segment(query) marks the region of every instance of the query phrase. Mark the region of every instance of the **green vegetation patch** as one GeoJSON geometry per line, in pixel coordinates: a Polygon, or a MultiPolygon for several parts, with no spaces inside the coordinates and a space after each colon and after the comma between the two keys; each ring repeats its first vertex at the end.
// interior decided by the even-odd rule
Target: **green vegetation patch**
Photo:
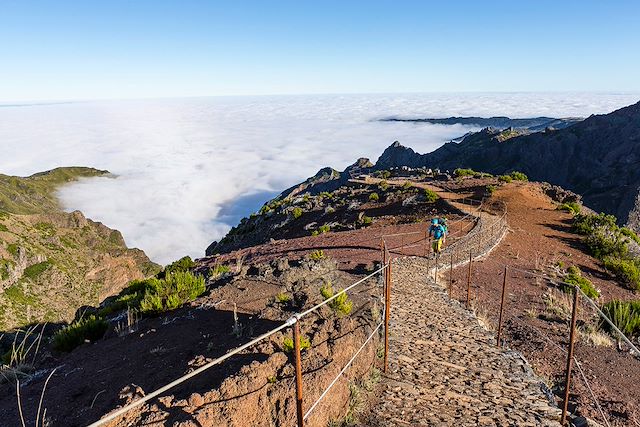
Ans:
{"type": "Polygon", "coordinates": [[[103,337],[108,328],[108,324],[103,318],[92,315],[85,318],[81,318],[60,330],[53,336],[53,348],[59,351],[67,352],[71,351],[86,341],[95,342],[103,337]]]}
{"type": "Polygon", "coordinates": [[[433,203],[439,199],[439,197],[437,193],[436,192],[429,189],[425,189],[424,191],[425,199],[427,203],[433,203]]]}
{"type": "Polygon", "coordinates": [[[318,235],[326,233],[330,231],[330,226],[326,224],[325,224],[312,231],[311,235],[314,236],[318,236],[318,235]]]}
{"type": "MultiPolygon", "coordinates": [[[[615,326],[629,338],[635,338],[640,336],[640,301],[622,301],[614,300],[605,304],[601,308],[604,314],[613,322],[615,326]]],[[[615,336],[617,335],[613,329],[604,319],[601,323],[601,328],[615,336]]]]}
{"type": "Polygon", "coordinates": [[[514,180],[517,181],[528,181],[528,179],[527,175],[521,172],[517,171],[512,171],[509,176],[514,180]]]}
{"type": "MultiPolygon", "coordinates": [[[[333,309],[339,316],[349,315],[352,311],[353,305],[346,292],[342,292],[342,289],[337,291],[338,296],[332,300],[328,303],[329,307],[333,309]]],[[[321,287],[320,292],[322,296],[326,300],[332,298],[336,293],[333,289],[331,282],[327,282],[321,287]]]]}
{"type": "Polygon", "coordinates": [[[511,176],[507,175],[502,175],[498,177],[498,181],[502,182],[503,183],[509,183],[513,181],[513,179],[511,176]]]}
{"type": "Polygon", "coordinates": [[[47,261],[45,261],[32,265],[26,268],[23,273],[23,278],[27,278],[33,280],[37,279],[39,275],[51,267],[51,263],[47,261]]]}
{"type": "Polygon", "coordinates": [[[0,258],[0,280],[4,280],[8,279],[10,270],[15,264],[12,260],[8,260],[3,258],[0,258]]]}
{"type": "Polygon", "coordinates": [[[321,260],[326,258],[326,256],[323,250],[321,249],[317,250],[315,250],[309,253],[309,259],[314,260],[321,260]]]}
{"type": "MultiPolygon", "coordinates": [[[[572,266],[568,269],[568,273],[564,280],[567,284],[576,286],[580,288],[589,298],[593,299],[597,299],[599,296],[599,291],[595,288],[590,280],[582,276],[581,270],[576,266],[572,266]]],[[[562,288],[564,292],[573,292],[573,287],[565,285],[562,288]]]]}
{"type": "Polygon", "coordinates": [[[370,192],[368,199],[369,197],[369,201],[372,201],[377,202],[379,199],[379,195],[375,192],[371,193],[370,192]]]}
{"type": "Polygon", "coordinates": [[[7,232],[9,231],[7,227],[4,224],[0,223],[0,232],[7,232]]]}
{"type": "MultiPolygon", "coordinates": [[[[292,353],[294,349],[294,342],[293,338],[289,337],[285,337],[283,341],[283,343],[282,347],[284,351],[288,353],[292,353]]],[[[300,350],[303,351],[309,348],[310,348],[311,344],[308,338],[304,337],[300,337],[299,343],[300,345],[300,350]]]]}
{"type": "Polygon", "coordinates": [[[295,207],[292,212],[292,215],[294,219],[296,219],[300,218],[303,214],[303,209],[299,207],[295,207]]]}
{"type": "Polygon", "coordinates": [[[565,211],[575,216],[576,215],[580,214],[582,206],[579,203],[575,202],[568,202],[562,204],[558,206],[557,210],[565,211]]]}

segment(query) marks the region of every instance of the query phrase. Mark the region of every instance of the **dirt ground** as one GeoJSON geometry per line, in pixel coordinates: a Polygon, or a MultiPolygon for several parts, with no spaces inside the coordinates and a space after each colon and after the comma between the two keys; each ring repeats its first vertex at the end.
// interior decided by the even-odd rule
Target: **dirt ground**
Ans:
{"type": "MultiPolygon", "coordinates": [[[[557,263],[562,262],[565,267],[576,264],[601,292],[598,304],[614,299],[637,299],[637,295],[614,282],[593,257],[589,256],[579,236],[570,232],[571,216],[567,213],[556,210],[556,205],[542,193],[537,185],[514,183],[500,188],[493,197],[507,203],[509,232],[501,244],[486,258],[473,264],[472,273],[472,304],[478,314],[495,328],[498,322],[499,306],[505,266],[552,275],[558,271],[557,263]]],[[[547,378],[557,394],[563,393],[564,374],[569,330],[567,319],[570,315],[571,297],[559,291],[547,280],[512,269],[508,271],[504,329],[506,343],[525,355],[538,374],[547,378]]],[[[596,346],[589,342],[589,326],[594,324],[593,312],[582,301],[579,306],[579,330],[583,331],[576,344],[576,356],[592,390],[609,420],[615,425],[640,425],[640,361],[625,351],[619,351],[614,347],[596,346]]],[[[602,422],[602,417],[578,371],[574,368],[572,387],[572,406],[576,405],[579,413],[602,422]]],[[[467,266],[453,270],[453,297],[462,301],[466,300],[467,266]]],[[[445,281],[449,280],[448,271],[444,276],[445,281]]]]}

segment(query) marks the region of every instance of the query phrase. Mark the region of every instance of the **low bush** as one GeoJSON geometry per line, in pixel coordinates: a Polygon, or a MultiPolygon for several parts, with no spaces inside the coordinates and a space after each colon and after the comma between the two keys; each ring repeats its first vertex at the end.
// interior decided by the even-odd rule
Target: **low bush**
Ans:
{"type": "Polygon", "coordinates": [[[303,210],[299,207],[295,207],[292,211],[292,215],[294,219],[297,219],[301,217],[303,213],[303,210]]]}
{"type": "Polygon", "coordinates": [[[280,294],[276,295],[276,301],[279,303],[287,303],[291,301],[291,296],[285,293],[278,293],[280,294]]]}
{"type": "MultiPolygon", "coordinates": [[[[640,335],[640,301],[622,301],[614,300],[605,304],[601,308],[603,312],[612,322],[615,326],[629,338],[634,338],[640,335]]],[[[616,335],[613,329],[604,319],[601,323],[601,328],[615,336],[616,335]]]]}
{"type": "Polygon", "coordinates": [[[185,256],[174,262],[166,266],[163,271],[159,273],[156,277],[161,279],[170,274],[177,272],[183,272],[188,271],[196,266],[195,262],[191,258],[190,256],[185,256]]]}
{"type": "Polygon", "coordinates": [[[490,195],[494,194],[497,188],[495,185],[487,185],[485,188],[485,192],[490,195]]]}
{"type": "Polygon", "coordinates": [[[474,176],[478,173],[472,169],[458,168],[454,170],[453,174],[457,177],[474,176]]]}
{"type": "Polygon", "coordinates": [[[95,341],[103,337],[108,328],[108,324],[103,318],[92,315],[78,320],[56,332],[53,338],[53,348],[59,351],[69,352],[86,341],[95,341]]]}
{"type": "Polygon", "coordinates": [[[321,260],[326,258],[326,257],[323,250],[321,249],[319,250],[315,250],[309,253],[309,259],[317,261],[317,260],[321,260]]]}
{"type": "Polygon", "coordinates": [[[325,224],[319,227],[310,234],[313,236],[315,236],[326,233],[330,231],[330,226],[325,224]]]}
{"type": "Polygon", "coordinates": [[[144,295],[140,302],[140,310],[144,313],[157,313],[175,309],[187,302],[192,301],[205,292],[206,288],[204,278],[199,275],[195,275],[189,272],[178,272],[168,276],[164,280],[154,279],[150,279],[144,295]]]}
{"type": "Polygon", "coordinates": [[[612,257],[605,257],[603,261],[605,268],[610,271],[622,282],[629,287],[640,291],[640,261],[635,259],[624,259],[612,257]]]}
{"type": "Polygon", "coordinates": [[[367,227],[372,224],[373,220],[372,218],[366,215],[365,215],[361,212],[359,216],[358,217],[357,224],[361,226],[362,227],[367,227]]]}
{"type": "Polygon", "coordinates": [[[514,171],[510,173],[510,176],[513,180],[518,181],[528,181],[528,179],[527,175],[521,172],[517,171],[514,171]]]}
{"type": "Polygon", "coordinates": [[[581,211],[581,206],[579,203],[575,202],[568,202],[562,204],[558,206],[557,210],[565,211],[570,213],[575,216],[576,215],[578,215],[581,211]]]}
{"type": "Polygon", "coordinates": [[[505,183],[509,183],[513,181],[513,179],[511,176],[507,175],[502,175],[498,177],[498,181],[505,183]]]}
{"type": "MultiPolygon", "coordinates": [[[[576,266],[571,266],[568,270],[568,274],[563,280],[570,285],[578,286],[589,298],[596,299],[599,297],[599,291],[595,288],[590,280],[582,276],[580,269],[576,266]]],[[[574,288],[566,285],[561,289],[566,292],[572,292],[574,288]]]]}
{"type": "Polygon", "coordinates": [[[378,188],[383,192],[386,192],[389,187],[389,185],[387,181],[385,179],[378,184],[378,188]]]}
{"type": "MultiPolygon", "coordinates": [[[[285,352],[289,353],[293,352],[294,348],[294,343],[293,338],[289,337],[285,337],[283,341],[283,345],[282,347],[285,352]]],[[[310,348],[311,344],[308,338],[302,337],[300,337],[300,341],[299,342],[300,346],[300,350],[303,351],[309,348],[310,348]]]]}
{"type": "Polygon", "coordinates": [[[379,199],[379,195],[376,193],[374,192],[369,195],[369,201],[376,201],[376,203],[379,199]]]}
{"type": "Polygon", "coordinates": [[[413,184],[411,182],[407,181],[400,187],[404,190],[408,190],[413,188],[413,184]]]}
{"type": "Polygon", "coordinates": [[[424,192],[425,198],[427,203],[433,203],[439,199],[439,197],[437,193],[429,189],[425,189],[424,192]]]}
{"type": "MultiPolygon", "coordinates": [[[[344,315],[348,315],[352,312],[353,304],[346,292],[342,292],[342,294],[340,289],[338,292],[339,293],[337,297],[328,303],[329,307],[330,307],[340,316],[344,315]]],[[[332,298],[336,294],[334,291],[331,283],[327,282],[320,290],[321,294],[325,300],[332,298]]]]}

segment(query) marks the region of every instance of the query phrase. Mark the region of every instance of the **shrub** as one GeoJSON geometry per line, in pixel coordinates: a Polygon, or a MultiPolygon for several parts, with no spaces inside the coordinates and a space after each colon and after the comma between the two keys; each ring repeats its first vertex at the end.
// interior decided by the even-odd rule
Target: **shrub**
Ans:
{"type": "Polygon", "coordinates": [[[575,216],[579,214],[581,210],[581,206],[579,203],[575,202],[567,202],[569,203],[564,203],[557,207],[558,211],[559,210],[568,212],[575,216]]]}
{"type": "Polygon", "coordinates": [[[321,260],[325,258],[327,258],[326,257],[323,250],[321,249],[319,250],[317,250],[310,252],[309,257],[309,259],[314,260],[321,260]]]}
{"type": "Polygon", "coordinates": [[[330,231],[330,226],[325,224],[325,225],[320,226],[319,228],[313,231],[311,235],[314,236],[315,236],[326,233],[330,231]]]}
{"type": "Polygon", "coordinates": [[[458,168],[454,170],[454,176],[459,177],[471,176],[475,176],[476,172],[472,169],[470,169],[458,168]]]}
{"type": "MultiPolygon", "coordinates": [[[[340,316],[344,315],[348,315],[351,313],[353,305],[346,292],[339,293],[343,290],[339,290],[337,297],[328,303],[329,307],[330,307],[340,316]]],[[[320,290],[321,294],[325,300],[332,298],[335,294],[331,283],[327,282],[320,290]]]]}
{"type": "Polygon", "coordinates": [[[620,231],[623,236],[627,237],[637,243],[640,244],[640,237],[632,230],[626,227],[622,227],[621,226],[620,231]]]}
{"type": "Polygon", "coordinates": [[[499,182],[508,183],[512,182],[513,178],[511,176],[507,175],[502,175],[498,177],[499,182]]]}
{"type": "Polygon", "coordinates": [[[209,277],[213,278],[217,278],[225,274],[230,272],[230,267],[227,265],[218,264],[209,270],[209,277]]]}
{"type": "Polygon", "coordinates": [[[512,172],[511,172],[510,176],[513,180],[520,181],[528,181],[528,176],[523,173],[518,171],[514,171],[512,172]]]}
{"type": "Polygon", "coordinates": [[[365,215],[361,215],[358,219],[358,222],[361,226],[366,227],[372,224],[373,221],[371,217],[365,215]]]}
{"type": "Polygon", "coordinates": [[[386,180],[387,179],[391,176],[391,172],[387,170],[384,170],[379,172],[379,175],[381,178],[386,180]]]}
{"type": "Polygon", "coordinates": [[[369,200],[372,201],[376,201],[376,203],[379,199],[379,197],[377,193],[374,192],[369,195],[369,200]]]}
{"type": "MultiPolygon", "coordinates": [[[[563,281],[571,285],[578,286],[589,298],[596,299],[599,297],[599,291],[595,288],[590,280],[582,276],[580,269],[576,266],[571,266],[568,270],[568,274],[563,281]]],[[[569,286],[565,285],[562,288],[563,291],[568,292],[572,292],[573,288],[569,286]]]]}
{"type": "MultiPolygon", "coordinates": [[[[629,338],[635,338],[636,336],[640,336],[640,301],[622,301],[615,300],[603,305],[601,309],[606,316],[610,319],[615,326],[629,338]]],[[[601,324],[601,328],[613,334],[614,333],[613,329],[606,321],[602,320],[601,324]]]]}
{"type": "Polygon", "coordinates": [[[92,315],[86,318],[82,318],[56,332],[53,338],[53,348],[59,351],[69,352],[86,341],[95,341],[103,337],[109,325],[103,318],[92,315]]]}
{"type": "Polygon", "coordinates": [[[271,211],[271,208],[267,205],[263,205],[260,210],[259,213],[262,215],[266,214],[271,211]]]}
{"type": "MultiPolygon", "coordinates": [[[[289,337],[285,337],[283,341],[283,345],[282,347],[285,352],[289,353],[293,352],[294,348],[294,343],[293,338],[289,337]]],[[[300,350],[303,351],[307,349],[311,346],[309,339],[305,337],[300,337],[300,341],[299,342],[300,346],[300,350]]]]}
{"type": "Polygon", "coordinates": [[[387,181],[385,179],[378,184],[378,188],[383,192],[386,192],[389,187],[389,185],[387,181]]]}
{"type": "Polygon", "coordinates": [[[288,294],[284,293],[278,293],[280,294],[276,295],[276,301],[279,303],[287,303],[292,300],[291,299],[291,298],[288,294]]]}
{"type": "Polygon", "coordinates": [[[575,233],[586,235],[590,234],[597,228],[603,227],[611,229],[617,229],[616,218],[615,216],[602,213],[598,215],[588,214],[580,214],[576,216],[572,228],[575,233]]]}
{"type": "Polygon", "coordinates": [[[137,296],[131,298],[131,308],[138,309],[144,313],[158,313],[174,309],[179,307],[185,303],[193,300],[205,292],[206,288],[204,278],[199,275],[195,275],[190,272],[176,272],[162,279],[153,278],[138,282],[136,285],[139,289],[134,292],[137,296]]]}
{"type": "Polygon", "coordinates": [[[429,189],[425,189],[424,192],[425,198],[427,203],[433,203],[439,199],[439,197],[437,193],[429,189]]]}
{"type": "Polygon", "coordinates": [[[167,275],[177,272],[183,272],[188,271],[196,266],[195,262],[189,256],[185,256],[174,262],[166,266],[162,272],[157,275],[158,278],[163,278],[167,275]]]}
{"type": "Polygon", "coordinates": [[[612,257],[605,257],[603,261],[606,269],[610,271],[622,281],[626,285],[640,291],[640,263],[638,260],[630,259],[623,259],[612,257]]]}
{"type": "Polygon", "coordinates": [[[301,217],[303,213],[303,210],[299,207],[295,207],[292,212],[292,215],[294,219],[297,219],[301,217]]]}
{"type": "Polygon", "coordinates": [[[628,240],[623,237],[620,232],[604,227],[599,227],[586,237],[585,242],[594,256],[602,261],[605,257],[628,258],[628,250],[627,246],[628,240]]]}
{"type": "Polygon", "coordinates": [[[494,194],[497,188],[495,185],[487,185],[485,188],[485,192],[490,195],[494,194]]]}

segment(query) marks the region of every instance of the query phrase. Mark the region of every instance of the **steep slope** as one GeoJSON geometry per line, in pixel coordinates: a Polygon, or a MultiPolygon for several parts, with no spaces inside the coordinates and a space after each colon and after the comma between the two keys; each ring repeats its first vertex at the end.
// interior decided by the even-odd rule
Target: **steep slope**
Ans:
{"type": "Polygon", "coordinates": [[[55,194],[60,185],[80,178],[105,175],[109,172],[86,168],[59,168],[24,178],[12,176],[0,175],[0,329],[5,330],[35,322],[72,320],[77,309],[84,305],[97,303],[107,296],[117,293],[131,280],[148,276],[157,270],[158,266],[151,262],[140,249],[128,249],[120,232],[87,219],[78,211],[70,213],[63,212],[58,204],[55,194]]]}
{"type": "Polygon", "coordinates": [[[453,169],[459,167],[468,167],[493,173],[502,173],[513,170],[520,170],[535,180],[551,182],[581,194],[587,204],[596,210],[614,214],[623,222],[629,221],[631,226],[639,228],[640,194],[640,102],[605,115],[592,116],[574,125],[561,130],[541,132],[504,139],[500,138],[501,132],[490,128],[468,136],[460,143],[450,142],[430,154],[418,154],[396,142],[386,149],[376,164],[375,169],[384,169],[401,166],[453,169]]]}

